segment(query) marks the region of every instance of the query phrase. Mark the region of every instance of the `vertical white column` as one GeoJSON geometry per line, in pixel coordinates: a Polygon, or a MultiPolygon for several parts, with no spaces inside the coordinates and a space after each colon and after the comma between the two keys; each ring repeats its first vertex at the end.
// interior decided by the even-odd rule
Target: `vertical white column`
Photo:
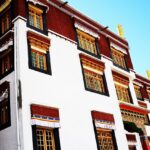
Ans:
{"type": "Polygon", "coordinates": [[[115,108],[113,112],[114,112],[115,124],[116,129],[114,130],[115,132],[115,136],[118,148],[119,149],[124,150],[128,150],[128,146],[127,141],[125,134],[123,125],[122,118],[119,106],[119,102],[118,100],[116,91],[113,79],[112,73],[112,69],[111,69],[113,64],[112,63],[112,62],[104,58],[101,59],[105,62],[105,75],[108,87],[108,89],[111,102],[112,100],[112,105],[115,105],[111,108],[115,108]]]}
{"type": "Polygon", "coordinates": [[[134,105],[138,106],[138,103],[135,91],[133,83],[133,79],[130,79],[129,86],[131,97],[134,105]]]}
{"type": "Polygon", "coordinates": [[[26,20],[22,20],[24,19],[18,17],[13,23],[14,23],[14,60],[15,74],[15,78],[16,100],[16,106],[17,128],[17,142],[18,140],[17,148],[18,146],[17,150],[22,150],[24,149],[23,142],[23,131],[22,114],[22,108],[19,107],[18,102],[19,90],[19,81],[21,81],[21,72],[24,68],[24,66],[22,64],[25,58],[22,57],[23,49],[27,49],[27,43],[26,45],[27,40],[26,35],[26,20]]]}

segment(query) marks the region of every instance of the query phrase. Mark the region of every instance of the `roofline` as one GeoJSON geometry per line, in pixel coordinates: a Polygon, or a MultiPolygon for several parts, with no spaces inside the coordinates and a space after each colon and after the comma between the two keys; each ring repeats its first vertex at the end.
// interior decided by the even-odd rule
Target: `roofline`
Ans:
{"type": "Polygon", "coordinates": [[[122,44],[127,47],[128,47],[128,42],[127,40],[122,38],[113,32],[108,29],[107,29],[104,31],[99,31],[104,28],[106,27],[97,22],[93,20],[87,16],[73,8],[72,6],[68,5],[68,4],[63,7],[60,7],[60,5],[64,2],[61,0],[47,0],[48,3],[59,9],[65,13],[71,16],[72,17],[76,17],[76,18],[81,20],[85,22],[85,23],[89,25],[89,24],[95,28],[99,33],[104,34],[107,36],[108,36],[116,40],[121,44],[122,44]],[[90,21],[92,23],[87,22],[90,21]],[[87,19],[88,21],[84,20],[87,19]]]}

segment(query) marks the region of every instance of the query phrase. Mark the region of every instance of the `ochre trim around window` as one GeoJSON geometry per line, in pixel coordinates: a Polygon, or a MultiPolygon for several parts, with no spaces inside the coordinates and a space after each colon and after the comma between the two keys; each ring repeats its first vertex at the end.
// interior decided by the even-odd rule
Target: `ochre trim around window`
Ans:
{"type": "Polygon", "coordinates": [[[50,39],[47,38],[39,35],[35,33],[28,31],[27,34],[28,39],[30,43],[33,43],[33,46],[35,42],[35,45],[41,46],[42,47],[46,50],[48,50],[50,45],[50,39]]]}
{"type": "Polygon", "coordinates": [[[104,71],[105,67],[104,63],[95,59],[92,58],[86,55],[82,54],[80,54],[80,57],[82,61],[83,66],[89,67],[90,69],[90,67],[94,69],[95,70],[102,72],[104,71]]]}
{"type": "Polygon", "coordinates": [[[120,84],[128,86],[129,84],[129,78],[122,75],[114,71],[112,71],[113,76],[113,80],[116,82],[120,83],[120,84]]]}

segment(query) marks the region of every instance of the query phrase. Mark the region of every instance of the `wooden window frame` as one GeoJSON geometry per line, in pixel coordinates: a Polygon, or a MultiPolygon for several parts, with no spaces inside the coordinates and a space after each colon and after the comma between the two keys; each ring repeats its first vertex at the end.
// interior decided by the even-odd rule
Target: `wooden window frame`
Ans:
{"type": "MultiPolygon", "coordinates": [[[[0,104],[0,130],[2,130],[10,126],[11,126],[11,119],[10,115],[11,117],[10,112],[10,90],[9,85],[8,85],[6,89],[8,90],[8,98],[1,101],[0,104]],[[7,110],[7,112],[6,111],[6,109],[4,113],[6,113],[7,113],[7,114],[6,118],[3,118],[5,116],[2,117],[3,114],[2,115],[2,111],[5,107],[7,110]],[[2,118],[5,119],[6,122],[2,123],[1,124],[1,120],[2,118]]],[[[6,83],[2,83],[4,84],[10,84],[8,83],[4,82],[6,83]]],[[[1,84],[0,86],[2,86],[1,84]]]]}
{"type": "Polygon", "coordinates": [[[99,49],[97,42],[97,38],[93,37],[94,36],[87,34],[89,33],[84,33],[86,32],[79,30],[81,29],[76,29],[76,31],[77,45],[78,49],[91,55],[96,57],[100,58],[99,49]],[[81,43],[80,41],[79,35],[81,37],[82,34],[82,39],[84,39],[85,48],[80,45],[80,43],[84,44],[83,43],[83,41],[81,43]],[[92,49],[93,46],[93,51],[96,51],[94,52],[89,51],[92,49]],[[87,46],[88,45],[91,49],[88,49],[87,46]]]}
{"type": "MultiPolygon", "coordinates": [[[[57,128],[53,128],[43,127],[34,125],[32,126],[32,130],[33,144],[33,150],[37,150],[38,149],[37,140],[38,140],[37,137],[37,131],[38,129],[41,130],[47,131],[45,130],[50,131],[51,131],[53,135],[52,134],[53,141],[52,139],[53,143],[53,149],[51,150],[61,150],[60,143],[59,133],[59,129],[57,128]]],[[[46,148],[46,139],[43,141],[45,141],[44,144],[46,148]]],[[[46,150],[47,150],[47,148],[43,149],[46,150]]]]}
{"type": "Polygon", "coordinates": [[[132,100],[129,88],[128,86],[126,87],[125,87],[122,85],[120,84],[119,86],[116,82],[115,84],[116,92],[118,100],[121,101],[129,103],[133,103],[132,100]],[[121,99],[126,97],[122,97],[120,100],[120,95],[123,96],[127,96],[128,99],[123,100],[125,99],[121,99]],[[121,89],[121,94],[119,95],[118,96],[119,91],[118,93],[118,88],[121,89]],[[127,91],[128,95],[128,96],[125,94],[122,94],[122,91],[123,90],[125,91],[123,93],[126,93],[127,91]]]}
{"type": "MultiPolygon", "coordinates": [[[[96,93],[107,96],[109,96],[108,88],[107,87],[107,83],[105,77],[104,71],[103,71],[100,73],[97,72],[97,73],[91,70],[87,69],[84,68],[84,66],[82,58],[80,58],[80,60],[82,71],[83,78],[85,90],[96,93]],[[94,73],[97,80],[98,76],[99,76],[102,78],[99,80],[101,84],[102,81],[103,85],[102,86],[100,85],[99,89],[100,88],[104,91],[100,91],[90,88],[88,88],[86,78],[86,71],[94,75],[94,73]]],[[[91,67],[91,69],[96,69],[97,67],[96,65],[95,68],[91,67]]],[[[90,61],[92,61],[91,59],[90,61]]]]}
{"type": "Polygon", "coordinates": [[[0,59],[0,67],[1,65],[0,72],[0,79],[4,78],[6,76],[12,72],[13,70],[14,72],[14,51],[13,46],[10,46],[6,51],[2,52],[0,59]],[[8,61],[9,61],[7,65],[7,68],[4,68],[5,64],[5,63],[4,59],[8,61]],[[4,70],[7,69],[9,70],[4,70]]]}
{"type": "MultiPolygon", "coordinates": [[[[31,45],[32,45],[29,41],[28,39],[28,47],[29,61],[29,68],[43,73],[51,75],[51,71],[50,58],[49,50],[43,50],[40,48],[42,47],[38,48],[42,50],[39,51],[39,50],[36,50],[32,48],[31,49],[31,45]],[[33,66],[32,61],[33,60],[32,57],[32,51],[33,51],[39,55],[39,54],[44,56],[45,60],[44,61],[44,68],[46,69],[41,69],[39,66],[40,66],[38,62],[38,66],[38,67],[33,66]]],[[[39,56],[37,56],[37,58],[38,60],[35,61],[37,61],[40,62],[38,61],[39,59],[39,56]]]]}
{"type": "Polygon", "coordinates": [[[111,55],[113,62],[114,65],[126,71],[129,71],[126,61],[126,54],[123,53],[113,47],[111,47],[111,55]],[[118,56],[117,58],[119,59],[118,60],[120,59],[122,62],[121,64],[117,62],[116,61],[115,57],[116,58],[114,55],[115,52],[118,56]],[[118,58],[118,57],[120,56],[120,58],[118,58]]]}
{"type": "Polygon", "coordinates": [[[142,92],[141,91],[141,87],[137,85],[134,85],[135,95],[136,93],[136,98],[139,100],[143,100],[142,92]]]}
{"type": "Polygon", "coordinates": [[[147,90],[147,93],[150,100],[150,90],[147,90]]]}
{"type": "Polygon", "coordinates": [[[0,16],[0,34],[3,35],[10,30],[12,26],[11,21],[12,17],[11,12],[11,7],[7,8],[0,16]]]}
{"type": "Polygon", "coordinates": [[[28,17],[27,26],[35,30],[37,30],[37,31],[47,35],[48,34],[47,30],[46,19],[46,11],[45,7],[43,7],[37,4],[38,5],[33,5],[33,4],[29,2],[27,5],[27,11],[28,9],[27,14],[28,17]],[[30,14],[34,15],[33,16],[33,26],[30,22],[30,14]],[[38,20],[37,22],[37,15],[39,19],[39,25],[40,25],[38,28],[38,22],[37,24],[38,20]]]}

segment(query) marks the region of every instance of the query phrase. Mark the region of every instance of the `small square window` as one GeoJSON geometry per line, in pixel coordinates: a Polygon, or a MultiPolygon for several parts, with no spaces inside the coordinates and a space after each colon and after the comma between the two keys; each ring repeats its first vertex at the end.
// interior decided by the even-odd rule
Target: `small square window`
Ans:
{"type": "Polygon", "coordinates": [[[76,29],[77,34],[78,44],[79,49],[80,49],[90,54],[98,56],[98,51],[97,48],[98,50],[96,42],[96,38],[78,29],[76,29]]]}

